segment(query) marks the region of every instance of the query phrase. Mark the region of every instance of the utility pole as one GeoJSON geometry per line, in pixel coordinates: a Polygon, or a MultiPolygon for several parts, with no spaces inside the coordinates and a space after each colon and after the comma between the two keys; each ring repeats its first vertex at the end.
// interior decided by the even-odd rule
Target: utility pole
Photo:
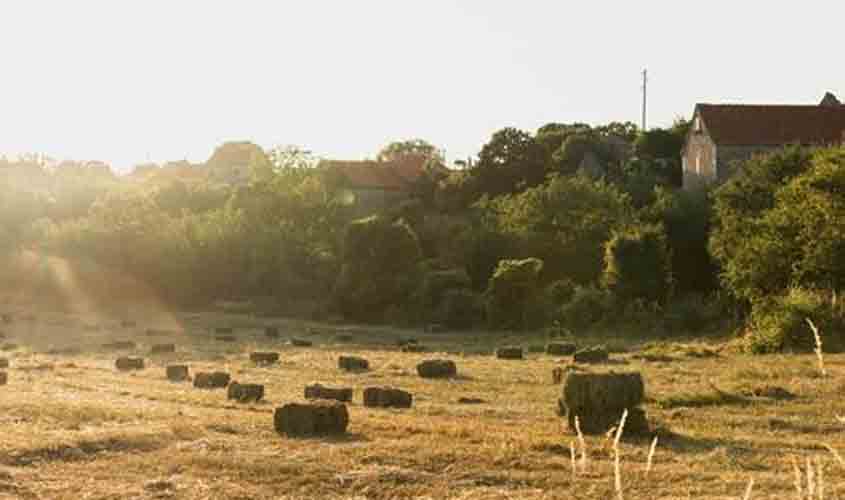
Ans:
{"type": "Polygon", "coordinates": [[[644,69],[642,73],[643,80],[642,87],[642,125],[641,129],[644,133],[647,129],[647,85],[648,81],[647,74],[647,69],[644,69]]]}

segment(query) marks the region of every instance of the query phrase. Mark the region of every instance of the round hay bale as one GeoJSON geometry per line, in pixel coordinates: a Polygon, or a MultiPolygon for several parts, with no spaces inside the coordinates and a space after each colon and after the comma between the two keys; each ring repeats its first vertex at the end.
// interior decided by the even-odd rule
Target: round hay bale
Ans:
{"type": "Polygon", "coordinates": [[[562,392],[562,397],[559,403],[562,411],[566,414],[569,423],[574,430],[574,418],[578,417],[583,432],[590,434],[604,433],[617,423],[624,410],[628,409],[632,429],[637,427],[635,411],[643,402],[645,395],[644,383],[640,373],[579,373],[569,372],[566,376],[562,392]]]}
{"type": "Polygon", "coordinates": [[[546,345],[545,350],[546,354],[550,355],[561,356],[568,356],[572,355],[576,352],[577,348],[576,344],[572,342],[551,342],[546,345]]]}
{"type": "Polygon", "coordinates": [[[116,360],[115,365],[117,369],[121,371],[140,370],[144,369],[144,362],[143,358],[127,357],[121,357],[116,360]]]}
{"type": "Polygon", "coordinates": [[[10,364],[9,360],[6,358],[0,358],[0,369],[2,369],[9,368],[10,364]]]}
{"type": "Polygon", "coordinates": [[[274,427],[277,432],[292,437],[307,437],[338,434],[342,434],[346,432],[349,422],[349,415],[346,405],[340,402],[316,401],[307,404],[297,403],[290,403],[276,409],[274,413],[274,427]]]}
{"type": "Polygon", "coordinates": [[[4,371],[0,371],[0,386],[5,386],[8,382],[8,376],[6,372],[4,371]]]}
{"type": "Polygon", "coordinates": [[[338,367],[343,370],[348,371],[365,371],[369,369],[369,361],[363,358],[351,356],[340,356],[338,360],[338,367]]]}
{"type": "Polygon", "coordinates": [[[587,364],[594,363],[605,363],[609,361],[609,352],[605,346],[595,346],[586,348],[576,351],[573,358],[576,363],[583,363],[587,364]]]}
{"type": "Polygon", "coordinates": [[[171,344],[157,344],[152,346],[151,350],[151,354],[168,354],[176,352],[176,348],[175,344],[169,343],[171,344]]]}
{"type": "Polygon", "coordinates": [[[387,387],[369,387],[364,390],[363,397],[365,407],[398,408],[411,408],[413,397],[411,393],[398,389],[387,387]]]}
{"type": "Polygon", "coordinates": [[[261,401],[264,397],[265,390],[264,385],[256,384],[241,384],[236,381],[234,381],[229,384],[227,394],[227,399],[242,402],[256,402],[261,401]]]}
{"type": "Polygon", "coordinates": [[[455,377],[457,374],[457,368],[454,361],[448,360],[437,359],[435,360],[425,360],[417,365],[417,371],[420,377],[425,378],[446,378],[455,377]]]}
{"type": "Polygon", "coordinates": [[[254,352],[250,354],[250,360],[257,364],[265,365],[270,364],[274,364],[278,362],[280,358],[279,352],[254,352]]]}
{"type": "Polygon", "coordinates": [[[314,399],[334,400],[342,402],[351,402],[353,397],[353,388],[332,388],[324,386],[320,384],[313,384],[305,387],[304,393],[304,397],[309,400],[314,399]]]}
{"type": "Polygon", "coordinates": [[[514,346],[508,346],[506,347],[501,347],[496,350],[496,356],[498,359],[515,360],[520,360],[524,359],[524,351],[522,347],[514,346]]]}
{"type": "Polygon", "coordinates": [[[169,365],[166,369],[166,375],[168,380],[175,382],[179,382],[186,381],[189,377],[189,369],[187,365],[169,365]]]}
{"type": "Polygon", "coordinates": [[[224,388],[228,386],[230,381],[230,374],[223,372],[200,372],[195,375],[193,384],[195,388],[208,389],[213,389],[224,388]]]}
{"type": "Polygon", "coordinates": [[[295,338],[291,338],[290,340],[290,344],[295,347],[312,347],[314,342],[307,340],[295,338]]]}

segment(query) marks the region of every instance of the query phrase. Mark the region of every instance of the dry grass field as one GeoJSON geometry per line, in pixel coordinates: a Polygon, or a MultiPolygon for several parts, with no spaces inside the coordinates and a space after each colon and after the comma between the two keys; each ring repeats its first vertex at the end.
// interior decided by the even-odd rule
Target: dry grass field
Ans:
{"type": "MultiPolygon", "coordinates": [[[[0,326],[10,346],[0,356],[10,359],[9,384],[0,387],[0,499],[171,499],[398,498],[469,499],[616,498],[611,438],[587,436],[585,468],[581,468],[579,443],[554,411],[562,387],[552,384],[552,369],[571,360],[532,352],[525,361],[502,361],[489,354],[496,345],[520,343],[520,338],[490,333],[436,334],[363,327],[343,328],[352,340],[338,341],[339,327],[232,314],[136,314],[137,327],[123,328],[118,318],[18,309],[15,322],[0,326]],[[302,400],[304,385],[314,381],[356,388],[348,435],[338,438],[290,439],[274,432],[271,412],[282,403],[302,400]],[[224,368],[238,381],[266,384],[266,401],[255,405],[227,402],[225,390],[201,390],[165,379],[165,365],[176,361],[188,363],[193,371],[224,368]],[[414,393],[413,409],[376,411],[360,404],[363,387],[388,384],[414,393]],[[113,362],[120,353],[102,348],[103,343],[130,339],[138,344],[132,353],[146,357],[146,369],[135,372],[117,372],[113,362]],[[459,377],[451,380],[420,379],[415,372],[416,363],[427,358],[450,358],[458,363],[459,377]],[[355,375],[337,370],[337,357],[347,352],[369,358],[372,370],[355,375]],[[424,354],[399,353],[396,340],[411,335],[435,350],[424,354]],[[254,350],[280,351],[280,364],[257,368],[247,357],[254,350]],[[235,343],[215,341],[211,327],[234,327],[235,343]],[[150,356],[151,344],[176,342],[177,353],[150,356]],[[297,348],[285,344],[289,337],[308,338],[315,347],[297,348]],[[279,325],[282,339],[273,340],[264,336],[264,325],[279,325]],[[163,336],[147,336],[150,327],[178,330],[163,336]],[[458,404],[460,397],[482,398],[482,404],[458,404]],[[572,469],[571,444],[578,453],[577,471],[572,469]]],[[[811,462],[817,499],[844,496],[843,466],[826,446],[845,453],[845,424],[836,417],[845,413],[845,356],[826,356],[827,378],[819,377],[814,356],[749,357],[732,354],[724,343],[635,344],[616,341],[615,363],[583,370],[640,370],[645,375],[648,414],[659,440],[649,475],[645,471],[652,436],[624,439],[620,445],[622,497],[632,499],[687,498],[742,498],[753,478],[752,498],[799,498],[795,484],[798,465],[805,495],[808,489],[807,462],[811,462]]],[[[544,343],[538,338],[521,340],[526,347],[544,343]]]]}

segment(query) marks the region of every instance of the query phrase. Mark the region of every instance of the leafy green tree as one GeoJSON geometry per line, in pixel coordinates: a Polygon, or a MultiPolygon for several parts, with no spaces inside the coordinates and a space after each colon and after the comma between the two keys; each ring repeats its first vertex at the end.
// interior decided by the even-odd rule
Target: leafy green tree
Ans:
{"type": "Polygon", "coordinates": [[[432,144],[422,139],[417,138],[400,141],[396,141],[389,144],[382,148],[377,155],[376,159],[379,161],[394,161],[401,160],[407,157],[419,157],[445,164],[445,159],[443,156],[442,151],[432,144]]]}
{"type": "Polygon", "coordinates": [[[643,225],[639,224],[615,230],[605,246],[605,266],[602,278],[602,285],[624,302],[642,301],[663,304],[670,295],[672,282],[670,256],[663,227],[659,225],[643,225]]]}
{"type": "Polygon", "coordinates": [[[544,147],[526,132],[513,128],[505,128],[494,133],[490,141],[483,146],[476,164],[469,172],[475,179],[474,186],[478,191],[476,196],[487,195],[491,197],[518,192],[542,183],[547,173],[548,155],[544,147]]]}

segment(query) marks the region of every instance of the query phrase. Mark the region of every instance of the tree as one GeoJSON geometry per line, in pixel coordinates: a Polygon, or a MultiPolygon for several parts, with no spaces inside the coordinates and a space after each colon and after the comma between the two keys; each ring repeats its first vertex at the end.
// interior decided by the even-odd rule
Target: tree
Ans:
{"type": "Polygon", "coordinates": [[[399,161],[408,157],[421,157],[430,160],[436,160],[441,164],[445,164],[445,158],[440,150],[430,143],[422,139],[417,138],[400,141],[396,141],[389,144],[382,148],[377,155],[376,159],[379,161],[399,161]]]}
{"type": "Polygon", "coordinates": [[[549,157],[544,147],[526,132],[513,128],[505,128],[494,133],[490,141],[483,146],[477,163],[469,172],[475,178],[479,196],[484,194],[494,197],[504,194],[515,193],[542,183],[546,176],[549,157]]]}

